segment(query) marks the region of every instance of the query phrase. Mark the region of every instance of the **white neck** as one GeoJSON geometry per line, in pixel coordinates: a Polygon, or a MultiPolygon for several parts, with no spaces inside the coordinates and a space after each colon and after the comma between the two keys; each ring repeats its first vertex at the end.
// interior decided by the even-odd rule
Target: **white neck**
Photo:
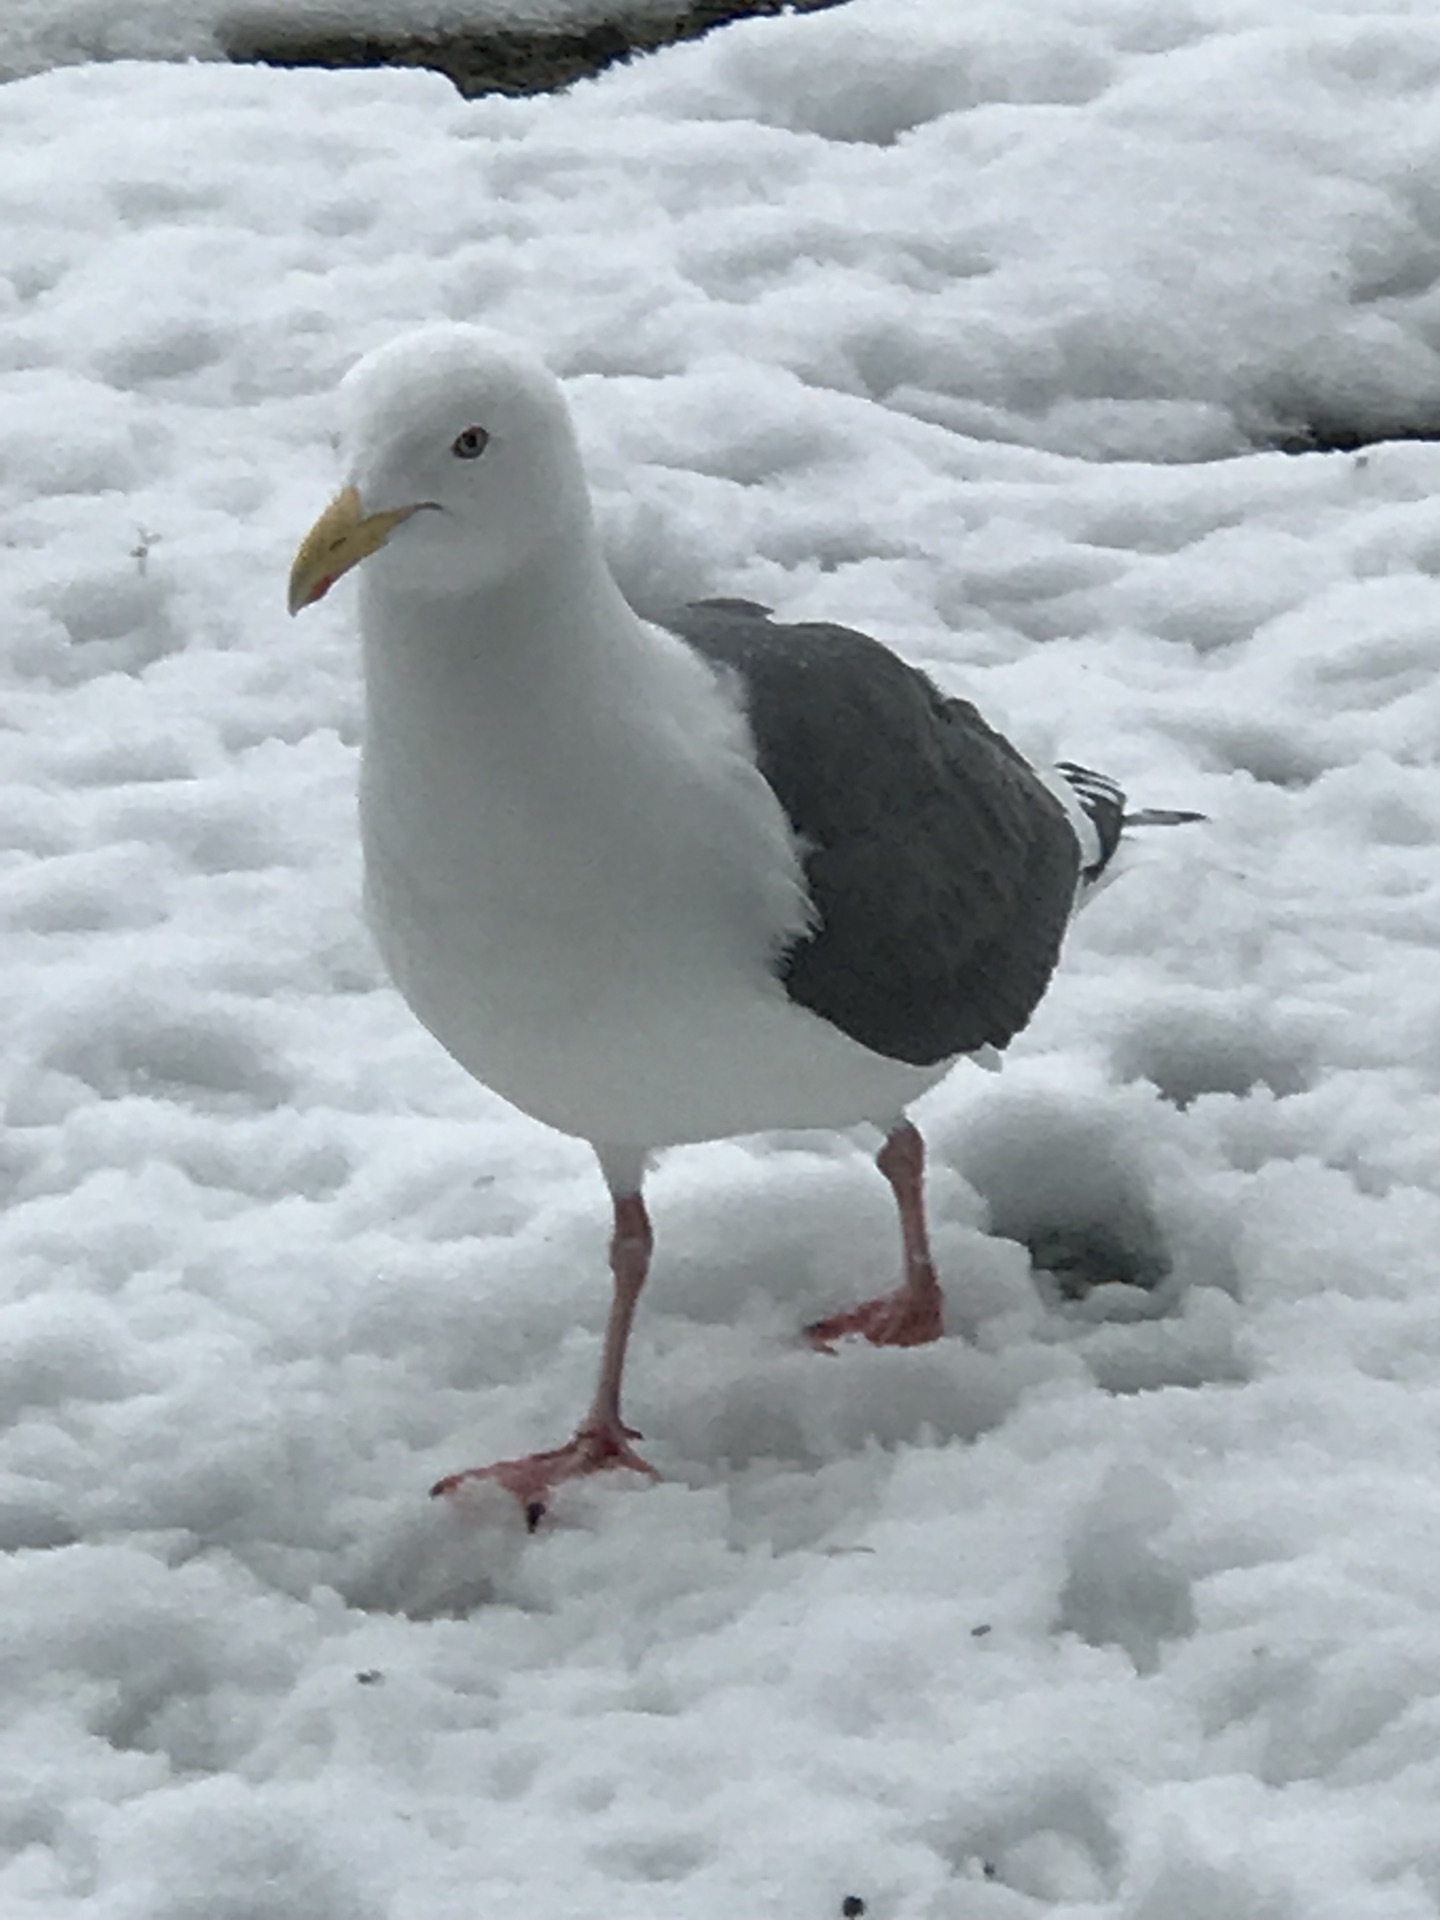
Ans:
{"type": "Polygon", "coordinates": [[[592,528],[587,525],[552,543],[494,584],[465,593],[422,596],[412,587],[392,592],[380,567],[361,578],[361,620],[368,699],[384,720],[400,724],[406,707],[417,700],[426,705],[438,694],[447,709],[459,704],[472,722],[471,698],[487,711],[503,710],[511,720],[538,700],[557,721],[556,700],[569,709],[597,683],[608,683],[643,646],[645,630],[619,593],[592,528]]]}

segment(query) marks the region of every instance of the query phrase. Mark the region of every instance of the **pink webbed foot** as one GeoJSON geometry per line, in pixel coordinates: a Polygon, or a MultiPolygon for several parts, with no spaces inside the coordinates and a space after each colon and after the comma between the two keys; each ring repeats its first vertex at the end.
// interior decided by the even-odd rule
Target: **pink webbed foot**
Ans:
{"type": "Polygon", "coordinates": [[[923,1183],[925,1152],[921,1136],[910,1122],[902,1120],[891,1130],[875,1162],[893,1190],[898,1205],[904,1252],[904,1280],[893,1292],[866,1301],[849,1310],[812,1323],[804,1331],[809,1342],[821,1351],[832,1352],[837,1341],[856,1334],[879,1346],[917,1346],[939,1340],[944,1334],[943,1294],[932,1263],[925,1218],[923,1183]]]}
{"type": "Polygon", "coordinates": [[[876,1346],[917,1346],[939,1340],[943,1335],[943,1297],[938,1286],[922,1290],[908,1284],[809,1325],[804,1330],[806,1339],[820,1351],[833,1352],[838,1341],[857,1334],[876,1346]]]}
{"type": "Polygon", "coordinates": [[[544,1518],[553,1489],[561,1483],[601,1471],[624,1468],[658,1480],[658,1473],[629,1443],[640,1436],[634,1429],[589,1421],[564,1446],[449,1474],[430,1488],[432,1497],[449,1495],[471,1480],[493,1480],[512,1494],[524,1509],[528,1529],[534,1533],[544,1518]]]}

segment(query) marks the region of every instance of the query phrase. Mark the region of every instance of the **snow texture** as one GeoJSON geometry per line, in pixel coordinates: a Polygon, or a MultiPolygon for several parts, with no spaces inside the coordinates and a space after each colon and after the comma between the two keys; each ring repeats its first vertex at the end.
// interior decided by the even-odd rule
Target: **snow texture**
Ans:
{"type": "MultiPolygon", "coordinates": [[[[462,102],[436,75],[110,64],[43,73],[0,90],[0,530],[6,582],[0,742],[4,1022],[0,1346],[0,1907],[7,1920],[833,1919],[853,1895],[879,1920],[1432,1920],[1440,1911],[1440,862],[1440,448],[1422,441],[1292,457],[1262,448],[1317,422],[1423,424],[1440,416],[1440,29],[1431,6],[1335,0],[859,0],[840,11],[746,23],[547,100],[462,102]],[[710,592],[867,627],[971,697],[1029,751],[1105,767],[1145,805],[1203,807],[1211,826],[1153,835],[1075,930],[1059,980],[999,1077],[960,1071],[924,1103],[952,1336],[929,1350],[804,1352],[795,1329],[891,1276],[895,1227],[865,1139],[791,1135],[676,1151],[653,1177],[657,1270],[635,1335],[630,1404],[664,1484],[575,1486],[533,1540],[499,1493],[460,1513],[423,1495],[439,1472],[564,1438],[589,1389],[604,1310],[605,1195],[585,1148],[520,1118],[453,1068],[385,985],[359,921],[353,798],[359,701],[349,586],[298,626],[282,607],[292,548],[333,486],[334,385],[366,348],[434,317],[479,319],[531,340],[568,382],[618,575],[644,611],[710,592]]],[[[24,4],[0,25],[7,61],[38,18],[24,4]]]]}

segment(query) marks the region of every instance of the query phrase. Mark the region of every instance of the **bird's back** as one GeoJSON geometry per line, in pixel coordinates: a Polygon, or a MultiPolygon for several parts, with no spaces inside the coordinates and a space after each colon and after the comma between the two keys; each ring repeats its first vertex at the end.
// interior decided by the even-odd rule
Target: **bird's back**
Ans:
{"type": "Polygon", "coordinates": [[[944,697],[926,676],[864,634],[829,624],[777,625],[764,609],[743,601],[694,604],[672,624],[684,639],[714,665],[739,677],[760,765],[797,834],[815,913],[815,931],[792,944],[779,963],[789,996],[880,1054],[922,1066],[987,1046],[1003,1047],[1030,1020],[1052,974],[1076,895],[1081,850],[1063,808],[1029,765],[966,701],[944,697]]]}

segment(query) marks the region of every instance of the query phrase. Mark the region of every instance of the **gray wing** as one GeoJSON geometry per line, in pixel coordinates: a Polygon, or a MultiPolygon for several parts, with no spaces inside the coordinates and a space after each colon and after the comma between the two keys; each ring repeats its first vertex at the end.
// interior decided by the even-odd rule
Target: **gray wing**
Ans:
{"type": "Polygon", "coordinates": [[[692,604],[669,624],[698,654],[739,677],[762,772],[783,807],[800,844],[817,927],[777,957],[777,970],[790,997],[881,1055],[925,1066],[984,1045],[1003,1047],[1029,1021],[1048,984],[1075,899],[1081,850],[1062,808],[1023,758],[963,700],[945,698],[926,676],[862,633],[829,624],[777,625],[763,606],[720,599],[692,604]]]}

